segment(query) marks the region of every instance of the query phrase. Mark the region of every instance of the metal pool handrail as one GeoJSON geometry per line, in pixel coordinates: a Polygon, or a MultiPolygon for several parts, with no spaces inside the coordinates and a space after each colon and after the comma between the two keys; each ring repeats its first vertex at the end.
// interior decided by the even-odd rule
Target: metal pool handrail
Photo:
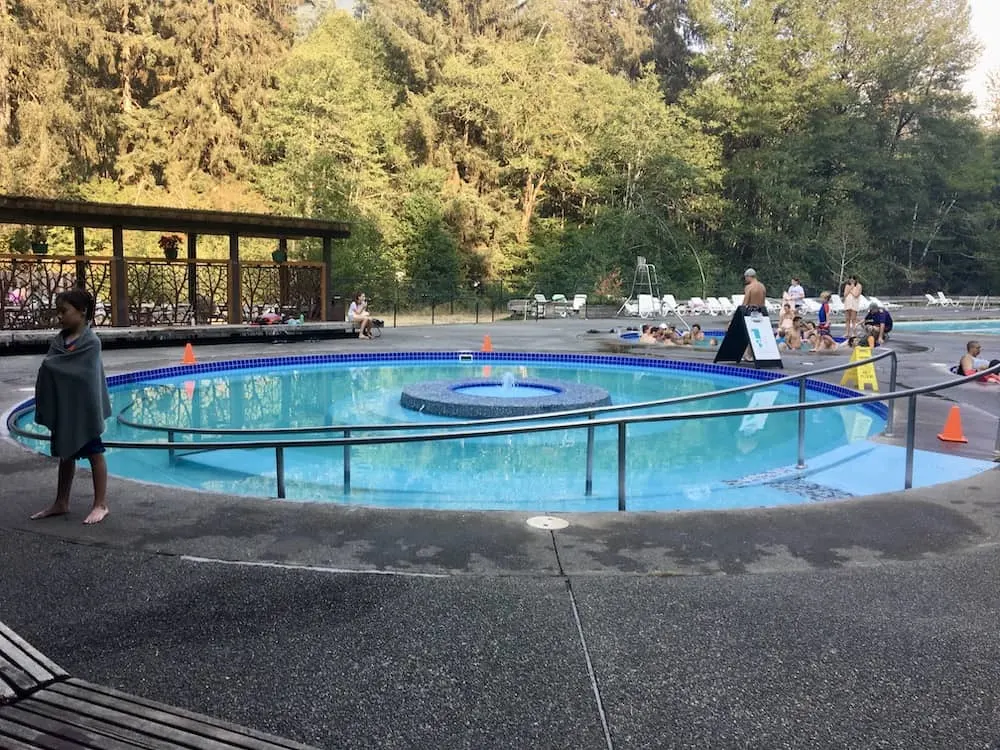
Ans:
{"type": "MultiPolygon", "coordinates": [[[[153,425],[131,421],[122,416],[134,405],[126,405],[116,417],[116,421],[127,427],[168,434],[169,441],[177,434],[206,435],[285,435],[339,432],[347,435],[353,432],[387,432],[436,429],[455,429],[506,424],[518,424],[544,420],[561,419],[659,407],[742,393],[760,388],[778,386],[797,381],[801,390],[808,378],[870,364],[888,357],[891,361],[889,391],[895,391],[899,356],[894,350],[888,349],[865,359],[837,364],[803,373],[755,382],[722,390],[678,396],[646,402],[622,404],[528,415],[452,422],[435,422],[419,424],[372,424],[330,425],[310,427],[242,428],[201,428],[153,425]]],[[[893,403],[889,401],[888,436],[892,436],[893,403]]]]}
{"type": "MultiPolygon", "coordinates": [[[[720,417],[737,417],[795,411],[799,412],[798,468],[804,468],[804,412],[809,410],[857,405],[886,400],[908,398],[906,434],[904,489],[910,489],[912,485],[915,433],[916,400],[918,396],[947,389],[980,379],[986,375],[1000,373],[1000,365],[949,381],[892,393],[864,395],[832,401],[808,402],[742,409],[629,416],[613,418],[579,420],[567,423],[550,423],[522,425],[475,431],[360,437],[327,438],[304,440],[243,441],[195,444],[185,442],[139,443],[106,440],[105,445],[112,448],[147,448],[168,450],[172,456],[177,449],[189,449],[196,446],[201,450],[238,450],[275,448],[277,497],[285,498],[284,449],[341,446],[345,449],[345,495],[350,493],[350,447],[354,445],[374,445],[477,438],[569,429],[588,429],[586,495],[592,495],[592,468],[593,431],[598,427],[617,426],[618,511],[626,511],[626,446],[628,425],[692,419],[706,419],[720,417]]],[[[16,420],[31,407],[22,407],[8,416],[8,427],[12,433],[31,439],[47,440],[47,436],[29,432],[17,427],[16,420]]],[[[800,387],[800,399],[805,390],[800,387]]]]}

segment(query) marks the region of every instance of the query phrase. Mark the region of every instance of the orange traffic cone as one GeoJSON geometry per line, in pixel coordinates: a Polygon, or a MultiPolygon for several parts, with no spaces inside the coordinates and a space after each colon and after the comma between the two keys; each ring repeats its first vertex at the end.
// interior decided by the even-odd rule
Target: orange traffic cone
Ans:
{"type": "Polygon", "coordinates": [[[962,426],[959,406],[954,405],[951,409],[944,425],[942,433],[937,434],[938,439],[948,442],[967,443],[968,441],[964,434],[962,426]]]}
{"type": "Polygon", "coordinates": [[[490,334],[489,336],[488,334],[484,336],[482,348],[482,352],[492,352],[493,350],[490,334]]]}
{"type": "Polygon", "coordinates": [[[191,343],[187,343],[184,348],[184,352],[181,363],[187,365],[196,363],[196,361],[193,350],[193,347],[191,343]]]}

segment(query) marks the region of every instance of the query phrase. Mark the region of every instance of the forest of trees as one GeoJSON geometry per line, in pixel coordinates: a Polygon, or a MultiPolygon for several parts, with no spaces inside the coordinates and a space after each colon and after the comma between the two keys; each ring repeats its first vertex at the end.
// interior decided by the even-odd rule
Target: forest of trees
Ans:
{"type": "MultiPolygon", "coordinates": [[[[638,254],[656,264],[663,288],[682,295],[731,290],[748,264],[779,286],[798,273],[809,289],[834,288],[847,273],[859,273],[871,290],[886,294],[943,289],[956,293],[1000,293],[1000,114],[977,120],[961,83],[977,59],[966,0],[362,0],[349,15],[329,0],[0,0],[0,193],[295,214],[351,221],[355,235],[336,252],[337,274],[375,285],[402,278],[445,293],[497,278],[525,291],[613,292],[615,276],[629,279],[638,254]]],[[[16,226],[0,231],[0,250],[9,249],[16,226]]],[[[294,252],[314,256],[317,250],[305,244],[294,252]]]]}

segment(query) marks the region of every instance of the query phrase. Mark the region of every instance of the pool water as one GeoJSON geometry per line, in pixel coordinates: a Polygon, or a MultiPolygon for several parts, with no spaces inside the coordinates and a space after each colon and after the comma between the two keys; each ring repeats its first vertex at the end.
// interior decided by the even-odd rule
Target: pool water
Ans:
{"type": "Polygon", "coordinates": [[[953,332],[970,333],[984,335],[1000,335],[1000,320],[967,320],[963,321],[942,321],[896,322],[893,329],[898,332],[953,332]]]}
{"type": "Polygon", "coordinates": [[[535,385],[518,385],[514,383],[509,386],[504,384],[490,384],[462,386],[452,389],[457,393],[469,396],[492,398],[517,399],[547,397],[560,392],[558,388],[535,385]]]}
{"type": "MultiPolygon", "coordinates": [[[[404,364],[355,362],[257,368],[189,375],[117,386],[112,391],[113,412],[141,425],[250,429],[405,423],[416,429],[450,420],[406,410],[398,403],[402,386],[427,380],[476,377],[553,379],[603,387],[619,405],[744,385],[747,380],[719,373],[646,366],[575,365],[532,361],[491,364],[411,360],[404,364]]],[[[587,434],[583,429],[527,434],[351,447],[351,494],[344,494],[343,447],[285,448],[287,498],[398,507],[571,511],[608,511],[617,509],[617,427],[609,426],[595,429],[593,496],[584,496],[587,434]]],[[[629,509],[666,510],[784,504],[818,499],[814,494],[778,483],[796,462],[797,415],[786,413],[630,425],[627,431],[627,492],[629,509]]],[[[106,454],[112,474],[145,481],[234,494],[274,497],[276,476],[274,449],[206,450],[211,441],[262,440],[261,435],[189,436],[178,433],[176,439],[191,441],[191,450],[179,452],[172,466],[165,450],[113,449],[106,454]]],[[[853,406],[806,411],[806,456],[811,461],[843,447],[870,448],[867,439],[883,430],[885,421],[875,410],[853,406]]],[[[767,385],[751,393],[709,398],[690,404],[658,408],[663,411],[731,409],[797,402],[797,387],[767,385]]],[[[165,441],[165,434],[111,422],[105,440],[165,441]]],[[[809,390],[809,400],[829,400],[832,396],[809,390]]],[[[20,425],[40,431],[28,414],[20,425]]],[[[353,437],[377,434],[354,429],[353,437]]],[[[317,431],[296,438],[322,437],[317,431]]]]}

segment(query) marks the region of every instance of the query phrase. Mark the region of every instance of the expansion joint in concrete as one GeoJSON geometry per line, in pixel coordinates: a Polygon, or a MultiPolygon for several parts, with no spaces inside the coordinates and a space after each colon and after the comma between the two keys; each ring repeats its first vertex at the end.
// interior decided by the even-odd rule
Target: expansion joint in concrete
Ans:
{"type": "Polygon", "coordinates": [[[571,608],[581,645],[591,686],[594,696],[598,713],[608,750],[614,750],[614,745],[601,691],[591,657],[572,585],[572,581],[564,571],[559,555],[555,531],[551,531],[553,547],[555,553],[560,575],[564,578],[571,608]]]}

